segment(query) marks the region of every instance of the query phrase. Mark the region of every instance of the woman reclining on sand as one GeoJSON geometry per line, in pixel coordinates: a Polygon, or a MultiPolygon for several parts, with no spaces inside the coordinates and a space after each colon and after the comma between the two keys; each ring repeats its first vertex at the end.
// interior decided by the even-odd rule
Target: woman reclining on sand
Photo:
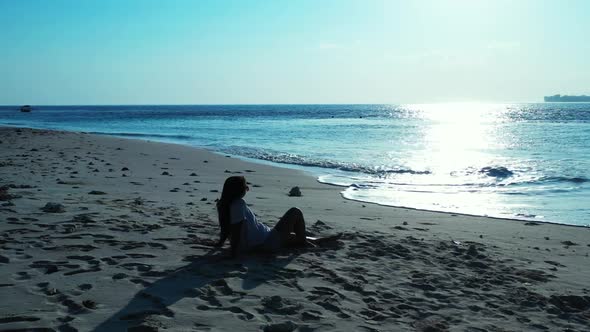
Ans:
{"type": "Polygon", "coordinates": [[[249,190],[246,180],[243,176],[233,176],[226,179],[222,192],[221,197],[217,203],[217,207],[220,229],[220,238],[216,246],[222,246],[227,238],[230,237],[231,256],[236,257],[239,253],[256,250],[274,252],[282,248],[291,247],[314,246],[328,240],[332,241],[338,239],[340,236],[319,239],[315,238],[306,238],[306,227],[302,211],[294,207],[288,210],[272,229],[258,221],[256,217],[246,204],[243,198],[249,190]]]}

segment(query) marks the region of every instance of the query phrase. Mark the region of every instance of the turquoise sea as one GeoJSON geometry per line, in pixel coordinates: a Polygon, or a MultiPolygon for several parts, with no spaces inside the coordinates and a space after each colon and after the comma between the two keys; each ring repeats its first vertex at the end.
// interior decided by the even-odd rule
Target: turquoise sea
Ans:
{"type": "Polygon", "coordinates": [[[0,125],[80,131],[189,145],[287,167],[304,168],[323,182],[342,186],[342,193],[345,198],[394,206],[590,226],[590,103],[562,103],[359,105],[174,105],[94,106],[34,106],[31,113],[20,112],[16,106],[0,106],[0,125]]]}

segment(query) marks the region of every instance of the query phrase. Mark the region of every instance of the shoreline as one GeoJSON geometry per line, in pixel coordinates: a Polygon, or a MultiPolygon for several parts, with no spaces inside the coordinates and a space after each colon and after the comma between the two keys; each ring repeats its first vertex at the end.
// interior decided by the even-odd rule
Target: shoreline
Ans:
{"type": "MultiPolygon", "coordinates": [[[[146,142],[169,144],[177,145],[195,149],[201,151],[206,151],[221,156],[230,156],[246,162],[291,170],[300,171],[313,178],[320,184],[325,185],[343,188],[349,188],[347,186],[329,183],[319,181],[319,178],[314,174],[312,169],[317,167],[309,166],[304,166],[285,163],[281,163],[226,153],[207,148],[202,146],[198,146],[176,142],[168,142],[138,137],[130,137],[130,136],[96,132],[75,131],[50,129],[31,127],[22,127],[0,124],[0,127],[43,130],[62,132],[67,132],[118,138],[122,139],[135,140],[146,142]]],[[[347,200],[367,204],[371,204],[396,209],[411,209],[411,210],[464,216],[471,217],[477,217],[488,218],[498,220],[507,220],[528,223],[536,223],[576,227],[581,228],[590,228],[590,224],[584,225],[569,224],[545,220],[538,220],[533,218],[529,219],[522,219],[509,217],[489,216],[491,215],[464,213],[459,211],[448,211],[417,208],[406,206],[391,205],[349,198],[340,193],[341,197],[347,200]]]]}
{"type": "Polygon", "coordinates": [[[0,279],[0,298],[0,329],[31,329],[96,331],[163,330],[325,331],[364,330],[434,331],[555,330],[585,331],[590,313],[590,290],[586,282],[590,271],[590,229],[557,224],[539,223],[532,225],[512,220],[383,206],[342,198],[339,187],[323,184],[301,171],[250,162],[190,146],[72,132],[5,127],[0,128],[0,187],[5,185],[0,204],[0,279]],[[227,260],[228,244],[222,250],[210,246],[219,234],[214,204],[226,176],[243,175],[252,185],[245,199],[261,221],[272,226],[289,207],[298,206],[304,213],[308,230],[314,237],[342,233],[342,238],[331,246],[302,250],[284,250],[275,255],[243,255],[239,260],[227,260]],[[301,198],[286,195],[293,186],[301,187],[301,198]]]}

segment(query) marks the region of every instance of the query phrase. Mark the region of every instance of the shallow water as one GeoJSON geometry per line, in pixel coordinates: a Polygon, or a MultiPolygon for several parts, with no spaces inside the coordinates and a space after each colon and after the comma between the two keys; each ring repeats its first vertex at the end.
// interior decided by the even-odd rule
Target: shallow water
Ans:
{"type": "Polygon", "coordinates": [[[322,182],[343,185],[343,195],[347,198],[395,206],[582,225],[590,225],[590,103],[546,103],[542,104],[436,104],[414,105],[195,105],[173,106],[34,106],[32,113],[20,113],[17,107],[0,107],[0,124],[16,126],[81,131],[192,145],[234,155],[304,168],[315,174],[322,182]]]}

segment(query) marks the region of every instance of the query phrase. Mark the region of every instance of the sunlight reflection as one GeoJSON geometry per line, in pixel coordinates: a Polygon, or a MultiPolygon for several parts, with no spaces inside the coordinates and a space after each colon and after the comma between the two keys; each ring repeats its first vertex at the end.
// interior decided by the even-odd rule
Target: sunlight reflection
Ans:
{"type": "MultiPolygon", "coordinates": [[[[472,195],[473,189],[466,182],[477,183],[494,182],[498,179],[486,177],[478,171],[485,167],[504,164],[506,160],[498,160],[490,151],[502,144],[498,136],[498,117],[502,116],[505,106],[476,103],[448,103],[440,104],[407,105],[403,107],[413,113],[422,122],[419,149],[414,149],[408,159],[409,166],[429,165],[431,174],[419,177],[399,176],[392,178],[387,187],[376,188],[366,194],[382,198],[381,202],[395,202],[401,205],[450,211],[455,210],[460,206],[470,213],[481,211],[484,206],[488,209],[494,210],[501,202],[494,202],[495,196],[485,195],[472,195]]],[[[482,192],[486,188],[477,188],[482,192]]]]}

